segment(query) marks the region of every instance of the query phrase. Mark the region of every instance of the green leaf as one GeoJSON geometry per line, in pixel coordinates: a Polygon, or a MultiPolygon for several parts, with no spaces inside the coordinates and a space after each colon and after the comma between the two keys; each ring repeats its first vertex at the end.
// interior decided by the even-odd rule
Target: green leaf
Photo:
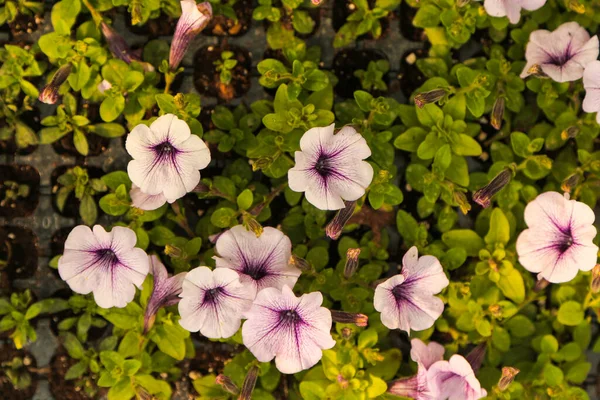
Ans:
{"type": "Polygon", "coordinates": [[[101,123],[90,126],[89,129],[90,131],[102,137],[109,138],[121,137],[126,133],[125,128],[121,124],[113,123],[101,123]]]}
{"type": "Polygon", "coordinates": [[[71,380],[79,378],[88,370],[88,364],[85,360],[81,360],[70,367],[65,374],[65,380],[71,380]]]}
{"type": "Polygon", "coordinates": [[[373,100],[373,96],[367,92],[359,90],[354,92],[354,97],[357,104],[361,110],[365,112],[369,112],[371,109],[371,103],[373,100]]]}
{"type": "Polygon", "coordinates": [[[427,127],[431,127],[435,126],[438,122],[442,122],[444,120],[444,116],[443,112],[440,107],[435,104],[425,104],[422,108],[416,107],[416,114],[418,119],[421,124],[427,127]]]}
{"type": "Polygon", "coordinates": [[[246,189],[239,194],[237,198],[237,203],[240,210],[247,210],[252,206],[253,200],[253,194],[251,190],[247,189],[246,189]]]}
{"type": "Polygon", "coordinates": [[[217,227],[222,228],[227,228],[231,226],[236,222],[236,218],[235,218],[237,214],[235,210],[230,208],[224,207],[219,209],[218,209],[212,214],[210,219],[211,223],[217,227]]]}
{"type": "Polygon", "coordinates": [[[102,119],[106,122],[111,122],[118,118],[123,111],[125,107],[125,99],[122,94],[115,94],[117,95],[106,97],[100,105],[100,115],[102,119]]]}
{"type": "Polygon", "coordinates": [[[482,151],[481,147],[477,141],[471,137],[465,134],[458,134],[458,140],[452,143],[452,149],[456,155],[465,156],[477,156],[481,155],[482,151]]]}
{"type": "Polygon", "coordinates": [[[560,368],[549,363],[544,367],[543,375],[547,385],[552,387],[561,385],[564,379],[564,374],[560,368]]]}
{"type": "Polygon", "coordinates": [[[86,225],[90,226],[94,224],[97,218],[97,207],[93,197],[89,194],[85,194],[81,200],[79,208],[79,213],[83,221],[86,225]]]}
{"type": "Polygon", "coordinates": [[[417,12],[413,19],[412,23],[416,27],[422,28],[435,27],[439,25],[440,19],[441,10],[433,4],[428,4],[427,3],[419,7],[417,12]]]}
{"type": "Polygon", "coordinates": [[[394,146],[399,149],[404,151],[413,152],[417,151],[419,146],[425,139],[428,133],[427,131],[420,127],[411,127],[403,133],[398,136],[394,141],[394,146]]]}
{"type": "Polygon", "coordinates": [[[89,152],[89,145],[86,137],[80,129],[76,128],[73,132],[73,140],[75,147],[80,154],[84,156],[87,156],[89,152]]]}
{"type": "Polygon", "coordinates": [[[469,256],[477,256],[479,252],[485,245],[483,240],[475,231],[466,229],[459,229],[457,230],[452,230],[447,232],[442,235],[442,240],[449,248],[460,247],[464,248],[469,256]]]}
{"type": "Polygon", "coordinates": [[[79,359],[83,358],[85,352],[84,348],[76,336],[69,332],[66,332],[61,335],[63,345],[69,354],[69,356],[75,359],[79,359]]]}
{"type": "Polygon", "coordinates": [[[585,381],[592,366],[590,362],[580,362],[570,367],[567,372],[566,379],[570,382],[577,384],[581,384],[585,381]]]}
{"type": "Polygon", "coordinates": [[[518,270],[512,267],[504,275],[501,271],[500,277],[497,283],[498,286],[504,295],[517,303],[523,302],[525,297],[525,287],[522,275],[518,270]]]}
{"type": "Polygon", "coordinates": [[[485,237],[485,242],[488,244],[497,244],[499,243],[505,245],[509,242],[510,238],[510,226],[508,220],[500,208],[495,208],[492,212],[490,219],[490,227],[486,236],[485,237]]]}
{"type": "Polygon", "coordinates": [[[376,329],[370,328],[360,333],[358,339],[358,343],[357,345],[359,350],[364,350],[362,349],[370,348],[376,345],[378,341],[378,335],[376,329]]]}
{"type": "Polygon", "coordinates": [[[584,311],[580,303],[573,301],[567,301],[561,305],[558,311],[557,318],[560,323],[564,325],[571,326],[576,326],[580,324],[583,320],[584,316],[584,311]]]}

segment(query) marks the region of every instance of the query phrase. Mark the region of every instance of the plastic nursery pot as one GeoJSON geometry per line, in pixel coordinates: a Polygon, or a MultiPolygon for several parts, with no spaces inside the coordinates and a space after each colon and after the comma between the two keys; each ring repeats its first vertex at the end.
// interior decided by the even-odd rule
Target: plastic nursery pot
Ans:
{"type": "Polygon", "coordinates": [[[240,36],[248,32],[252,22],[252,0],[241,0],[235,2],[233,9],[236,15],[237,20],[229,18],[221,14],[217,15],[213,15],[213,17],[202,33],[208,36],[240,36]]]}
{"type": "Polygon", "coordinates": [[[127,15],[125,18],[125,24],[128,30],[137,35],[148,36],[152,38],[159,36],[172,36],[174,33],[178,18],[173,18],[161,13],[160,17],[153,19],[149,19],[144,25],[132,25],[131,20],[127,15]]]}
{"type": "MultiPolygon", "coordinates": [[[[23,148],[18,148],[14,135],[11,139],[5,140],[0,140],[0,154],[7,154],[12,155],[16,154],[21,155],[28,155],[32,153],[37,149],[37,145],[33,145],[23,148]]],[[[35,132],[39,132],[41,125],[40,111],[36,106],[32,110],[25,111],[20,115],[19,119],[30,127],[35,132]]],[[[6,121],[0,121],[0,128],[6,126],[6,121]]]]}
{"type": "Polygon", "coordinates": [[[26,165],[0,165],[0,217],[4,217],[8,219],[19,217],[24,217],[32,214],[39,202],[39,195],[40,177],[39,173],[34,167],[26,165]],[[25,185],[26,192],[22,192],[21,186],[25,185]]]}
{"type": "Polygon", "coordinates": [[[31,34],[37,31],[44,23],[44,15],[32,15],[18,14],[14,21],[8,23],[10,39],[12,43],[19,41],[33,43],[36,41],[31,38],[31,34]]]}
{"type": "MultiPolygon", "coordinates": [[[[373,49],[364,49],[362,50],[350,49],[338,51],[334,57],[332,69],[339,80],[338,84],[334,88],[335,92],[340,96],[347,98],[353,98],[355,90],[363,90],[360,79],[354,76],[354,72],[358,70],[367,70],[370,61],[387,60],[386,56],[383,52],[373,49]]],[[[386,95],[388,91],[382,91],[375,89],[369,91],[373,96],[377,97],[386,95]]],[[[389,88],[389,78],[386,73],[383,79],[389,88]]]]}
{"type": "Polygon", "coordinates": [[[399,27],[401,35],[405,38],[411,41],[418,42],[424,42],[426,39],[426,37],[424,29],[415,27],[413,23],[414,18],[417,12],[417,9],[412,7],[408,4],[406,2],[402,2],[397,13],[399,17],[399,27]]]}
{"type": "Polygon", "coordinates": [[[65,380],[66,371],[79,361],[69,357],[69,356],[65,349],[61,347],[52,359],[50,363],[50,373],[48,377],[50,391],[54,399],[69,400],[88,400],[93,398],[97,398],[98,393],[93,397],[88,396],[85,392],[85,388],[81,379],[75,379],[65,380]]]}
{"type": "MultiPolygon", "coordinates": [[[[347,21],[348,16],[356,10],[356,7],[351,0],[334,0],[332,19],[333,28],[337,32],[347,21]]],[[[377,40],[386,36],[389,30],[389,20],[392,18],[393,14],[389,13],[387,17],[379,19],[381,26],[381,36],[375,40],[377,40]]],[[[370,39],[374,39],[370,33],[358,36],[357,40],[370,39]]],[[[376,0],[368,0],[368,4],[370,9],[374,8],[376,0]]]]}
{"type": "Polygon", "coordinates": [[[250,88],[251,55],[248,51],[240,47],[232,45],[224,45],[223,47],[207,46],[198,50],[194,56],[194,84],[199,93],[217,98],[226,102],[238,97],[243,96],[250,88]],[[231,71],[231,80],[229,84],[222,83],[220,79],[220,73],[216,70],[214,62],[222,60],[221,55],[224,51],[229,51],[234,53],[231,59],[236,60],[237,64],[231,71]]]}
{"type": "MultiPolygon", "coordinates": [[[[31,379],[31,383],[28,387],[21,389],[17,389],[5,373],[5,368],[11,368],[7,366],[0,369],[0,398],[8,400],[27,400],[32,398],[36,392],[38,383],[34,372],[29,372],[31,379]]],[[[24,350],[16,350],[12,345],[12,343],[5,343],[0,348],[0,366],[4,363],[10,362],[15,358],[20,358],[25,365],[16,371],[25,371],[35,369],[37,364],[35,358],[28,352],[24,350]]]]}
{"type": "Polygon", "coordinates": [[[400,86],[404,95],[408,98],[410,98],[411,94],[425,82],[426,78],[417,66],[416,62],[419,58],[426,57],[427,52],[423,49],[413,49],[405,52],[401,58],[400,63],[400,86]]]}
{"type": "Polygon", "coordinates": [[[3,268],[7,273],[11,281],[19,279],[25,279],[32,278],[37,270],[38,260],[38,241],[37,237],[32,231],[27,228],[9,225],[0,227],[0,261],[3,262],[3,268]]]}
{"type": "MultiPolygon", "coordinates": [[[[64,166],[60,166],[53,170],[51,175],[52,195],[52,206],[55,212],[67,218],[75,218],[79,221],[79,209],[80,201],[75,196],[74,190],[72,191],[66,201],[63,211],[59,210],[56,204],[57,193],[60,188],[57,179],[69,169],[74,167],[74,165],[66,165],[64,166]]],[[[105,174],[100,168],[89,166],[84,167],[87,171],[90,179],[99,179],[105,174]]],[[[98,204],[99,199],[106,193],[99,193],[93,198],[98,204]]]]}

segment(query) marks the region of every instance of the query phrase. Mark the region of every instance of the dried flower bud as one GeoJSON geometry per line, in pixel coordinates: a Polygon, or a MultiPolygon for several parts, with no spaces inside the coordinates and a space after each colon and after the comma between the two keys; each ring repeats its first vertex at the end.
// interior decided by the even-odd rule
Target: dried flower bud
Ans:
{"type": "Polygon", "coordinates": [[[571,126],[561,132],[561,138],[562,140],[566,140],[574,138],[579,134],[580,130],[580,128],[576,126],[571,126]]]}
{"type": "Polygon", "coordinates": [[[501,392],[502,391],[506,390],[508,387],[513,381],[515,377],[520,371],[521,370],[511,367],[503,367],[502,370],[502,375],[498,383],[498,388],[501,392]]]}
{"type": "Polygon", "coordinates": [[[67,63],[62,66],[56,71],[51,80],[42,90],[39,95],[38,100],[46,104],[55,104],[58,99],[60,86],[65,82],[70,74],[72,69],[72,63],[67,63]]]}
{"type": "Polygon", "coordinates": [[[173,258],[178,258],[182,256],[183,255],[183,251],[178,247],[168,244],[165,247],[164,253],[169,256],[173,258]]]}
{"type": "Polygon", "coordinates": [[[541,66],[537,64],[533,64],[527,72],[528,74],[541,78],[545,78],[549,77],[542,71],[541,66]]]}
{"type": "Polygon", "coordinates": [[[220,374],[216,377],[215,382],[219,385],[227,392],[233,395],[237,395],[241,392],[240,391],[236,384],[229,377],[222,374],[220,374]]]}
{"type": "Polygon", "coordinates": [[[263,228],[261,224],[254,218],[249,214],[245,214],[244,218],[243,219],[243,223],[247,230],[251,231],[257,236],[255,237],[260,237],[263,231],[263,228]]]}
{"type": "Polygon", "coordinates": [[[188,49],[192,39],[206,27],[213,15],[212,7],[209,2],[205,2],[198,4],[193,0],[183,0],[180,2],[182,11],[181,15],[178,21],[171,45],[169,59],[169,66],[171,71],[175,71],[179,65],[188,49]]]}
{"type": "Polygon", "coordinates": [[[498,304],[493,304],[488,307],[488,309],[494,318],[498,319],[502,317],[504,315],[502,314],[503,308],[498,304]]]}
{"type": "Polygon", "coordinates": [[[434,103],[440,100],[445,97],[447,93],[446,89],[435,89],[430,91],[422,93],[417,94],[414,99],[415,104],[420,108],[422,108],[426,104],[434,103]]]}
{"type": "Polygon", "coordinates": [[[459,191],[454,191],[453,196],[454,199],[457,204],[461,210],[462,213],[466,215],[471,208],[471,205],[470,205],[466,196],[463,192],[459,191]]]}
{"type": "Polygon", "coordinates": [[[342,311],[330,310],[331,312],[332,319],[334,322],[341,323],[354,324],[359,327],[366,327],[368,323],[368,316],[362,314],[354,313],[350,313],[342,311]]]}
{"type": "Polygon", "coordinates": [[[564,179],[561,185],[561,189],[565,192],[570,193],[574,187],[575,188],[580,182],[582,177],[580,173],[576,172],[564,179]]]}
{"type": "Polygon", "coordinates": [[[495,100],[492,111],[491,118],[491,125],[497,130],[501,130],[502,122],[505,110],[505,99],[502,95],[495,100]]]}
{"type": "Polygon", "coordinates": [[[114,29],[104,22],[102,22],[100,26],[102,32],[107,42],[109,49],[113,55],[115,57],[124,61],[129,64],[133,61],[139,61],[131,52],[131,50],[122,36],[117,33],[114,29]]]}
{"type": "Polygon", "coordinates": [[[311,266],[309,262],[302,258],[294,254],[292,254],[289,261],[290,264],[296,267],[302,271],[307,271],[311,270],[311,266]]]}
{"type": "Polygon", "coordinates": [[[475,202],[486,208],[490,206],[492,197],[494,196],[510,182],[513,176],[513,171],[509,168],[505,168],[498,174],[485,186],[481,188],[474,193],[472,197],[475,202]]]}
{"type": "Polygon", "coordinates": [[[534,292],[539,292],[545,289],[550,283],[550,282],[543,278],[539,278],[534,287],[534,292]]]}
{"type": "Polygon", "coordinates": [[[579,14],[584,14],[586,11],[585,6],[578,1],[580,0],[568,0],[567,3],[567,8],[579,14]]]}
{"type": "Polygon", "coordinates": [[[344,327],[341,331],[341,335],[343,339],[348,340],[352,337],[353,333],[353,330],[347,327],[344,327]]]}
{"type": "Polygon", "coordinates": [[[591,289],[593,293],[598,293],[600,290],[600,264],[596,264],[592,271],[591,285],[591,289]]]}
{"type": "Polygon", "coordinates": [[[267,168],[271,166],[274,160],[270,157],[261,157],[261,158],[254,160],[251,161],[252,169],[253,171],[262,170],[267,168]]]}
{"type": "Polygon", "coordinates": [[[254,389],[258,376],[259,368],[257,365],[253,365],[248,372],[245,378],[240,396],[239,395],[238,400],[250,400],[252,397],[252,393],[254,389]]]}
{"type": "Polygon", "coordinates": [[[486,352],[487,346],[487,342],[482,342],[470,351],[465,358],[469,363],[476,374],[482,364],[486,352]]]}
{"type": "Polygon", "coordinates": [[[358,259],[361,252],[361,248],[348,248],[346,255],[347,258],[344,269],[344,276],[347,280],[354,274],[358,267],[359,263],[358,259]]]}
{"type": "Polygon", "coordinates": [[[328,237],[336,241],[341,235],[343,229],[346,224],[353,214],[355,209],[356,203],[355,201],[345,201],[345,207],[337,212],[335,216],[329,224],[327,225],[325,230],[328,237]]]}

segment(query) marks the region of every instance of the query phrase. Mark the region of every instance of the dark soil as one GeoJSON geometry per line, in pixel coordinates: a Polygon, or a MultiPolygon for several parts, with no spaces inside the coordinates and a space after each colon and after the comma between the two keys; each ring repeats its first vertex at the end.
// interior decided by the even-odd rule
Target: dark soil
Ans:
{"type": "MultiPolygon", "coordinates": [[[[70,155],[78,157],[83,157],[76,149],[73,142],[73,133],[71,133],[66,135],[56,142],[52,143],[53,148],[57,154],[64,155],[70,155]]],[[[89,149],[88,156],[97,156],[103,153],[109,146],[109,139],[91,133],[86,135],[88,141],[89,149]]],[[[89,119],[90,124],[103,123],[99,113],[99,105],[90,103],[82,99],[81,98],[77,108],[84,110],[82,114],[89,119]]]]}
{"type": "Polygon", "coordinates": [[[413,21],[418,9],[412,7],[408,4],[406,2],[402,2],[398,10],[400,32],[403,37],[411,41],[418,42],[424,42],[426,38],[424,29],[415,27],[413,24],[413,21]]]}
{"type": "Polygon", "coordinates": [[[32,231],[26,228],[14,226],[0,226],[0,260],[8,261],[7,265],[4,269],[7,273],[11,281],[18,279],[25,279],[32,278],[37,270],[38,244],[38,239],[32,231]]]}
{"type": "MultiPolygon", "coordinates": [[[[29,15],[19,14],[14,21],[8,24],[10,31],[11,41],[21,41],[27,39],[27,36],[36,31],[37,31],[44,22],[43,16],[34,15],[36,16],[29,15]]],[[[30,42],[32,40],[26,40],[30,42]]]]}
{"type": "MultiPolygon", "coordinates": [[[[356,10],[356,7],[351,0],[334,0],[332,20],[333,27],[336,32],[345,24],[348,17],[351,14],[356,10]]],[[[389,30],[389,19],[393,18],[393,13],[389,13],[388,16],[380,19],[382,35],[377,39],[380,39],[386,36],[389,30]]],[[[367,39],[374,39],[370,33],[358,36],[358,40],[367,39]]],[[[371,10],[375,7],[376,0],[368,0],[368,3],[371,10]]]]}
{"type": "Polygon", "coordinates": [[[34,167],[26,165],[0,165],[0,217],[13,218],[31,215],[37,206],[39,199],[40,176],[38,172],[34,167]],[[11,200],[3,204],[7,188],[4,184],[7,181],[12,181],[21,184],[25,184],[29,186],[29,192],[28,196],[24,198],[20,197],[16,200],[11,200]]]}
{"type": "Polygon", "coordinates": [[[246,50],[238,46],[223,44],[222,47],[209,46],[199,49],[194,56],[194,85],[200,94],[216,97],[220,100],[225,101],[229,101],[235,98],[243,96],[250,88],[250,80],[251,60],[250,53],[246,50]],[[235,55],[231,58],[239,61],[232,71],[232,78],[230,83],[226,85],[220,82],[220,73],[216,70],[215,61],[221,60],[221,55],[223,51],[232,51],[235,55]]]}
{"type": "Polygon", "coordinates": [[[222,373],[226,362],[230,360],[241,350],[241,346],[235,346],[225,343],[213,342],[208,339],[200,337],[199,339],[199,343],[196,343],[196,353],[195,357],[189,360],[189,371],[197,372],[203,375],[212,373],[217,374],[222,373]]]}
{"type": "MultiPolygon", "coordinates": [[[[303,8],[300,10],[308,12],[311,18],[314,22],[314,25],[312,31],[306,34],[295,31],[293,25],[293,15],[291,14],[282,13],[280,21],[283,27],[290,31],[294,31],[294,35],[302,39],[307,39],[314,35],[317,31],[320,25],[321,15],[321,8],[303,8]]],[[[263,22],[265,30],[266,31],[271,23],[267,20],[264,20],[263,22]]]]}
{"type": "Polygon", "coordinates": [[[426,50],[422,49],[413,49],[404,53],[400,61],[400,85],[403,93],[408,99],[412,93],[426,81],[425,77],[416,65],[416,60],[427,56],[426,50]]]}
{"type": "Polygon", "coordinates": [[[70,358],[64,349],[60,349],[58,354],[54,356],[51,362],[51,370],[48,378],[49,382],[50,390],[54,398],[58,400],[87,400],[93,398],[86,395],[83,387],[77,385],[78,381],[77,379],[71,380],[65,380],[64,377],[68,370],[72,365],[76,364],[78,360],[70,358]]]}
{"type": "MultiPolygon", "coordinates": [[[[31,399],[37,390],[37,381],[34,373],[31,373],[32,377],[32,382],[30,386],[22,390],[15,389],[12,383],[4,373],[2,368],[0,371],[0,398],[8,400],[24,400],[31,399]]],[[[30,363],[29,368],[36,368],[36,361],[29,353],[23,350],[20,351],[13,348],[12,345],[3,345],[0,349],[0,365],[5,362],[10,362],[15,357],[20,357],[25,361],[30,363]]]]}
{"type": "MultiPolygon", "coordinates": [[[[14,155],[12,154],[27,155],[33,153],[37,147],[37,145],[28,146],[28,147],[21,149],[18,148],[15,141],[14,136],[8,140],[0,141],[0,154],[5,154],[14,155]]],[[[21,114],[19,118],[21,121],[25,123],[37,133],[41,128],[40,120],[41,122],[40,112],[37,107],[32,110],[26,111],[21,114]]],[[[0,127],[5,125],[5,121],[0,121],[0,127]]]]}
{"type": "MultiPolygon", "coordinates": [[[[347,98],[353,98],[354,91],[363,90],[360,79],[354,76],[354,72],[358,70],[367,70],[368,66],[371,61],[375,61],[387,59],[384,53],[378,50],[372,49],[365,49],[361,50],[351,49],[339,51],[335,56],[333,63],[333,71],[340,81],[334,88],[337,95],[347,98]]],[[[383,91],[372,89],[370,93],[377,97],[386,95],[388,91],[383,91]]],[[[386,84],[389,88],[389,78],[386,73],[383,79],[386,84]]]]}
{"type": "Polygon", "coordinates": [[[125,22],[127,28],[133,33],[137,35],[148,36],[151,38],[155,38],[158,36],[171,36],[174,34],[178,18],[173,18],[161,14],[159,18],[154,19],[150,19],[143,25],[132,25],[129,13],[126,13],[125,22]]]}
{"type": "Polygon", "coordinates": [[[233,7],[238,20],[236,21],[223,15],[213,15],[213,17],[202,33],[209,36],[240,36],[246,33],[250,28],[252,20],[252,0],[238,0],[233,7]]]}
{"type": "MultiPolygon", "coordinates": [[[[56,195],[61,186],[57,182],[58,178],[69,169],[75,167],[72,165],[59,166],[52,172],[51,176],[52,194],[53,192],[52,201],[52,206],[55,212],[59,213],[59,214],[69,218],[75,218],[79,219],[79,209],[80,201],[75,196],[74,190],[71,192],[66,202],[62,212],[59,210],[56,204],[56,195]]],[[[87,172],[90,179],[99,178],[104,175],[102,169],[90,166],[86,166],[87,172]]],[[[97,203],[105,193],[99,193],[94,197],[97,203]]]]}

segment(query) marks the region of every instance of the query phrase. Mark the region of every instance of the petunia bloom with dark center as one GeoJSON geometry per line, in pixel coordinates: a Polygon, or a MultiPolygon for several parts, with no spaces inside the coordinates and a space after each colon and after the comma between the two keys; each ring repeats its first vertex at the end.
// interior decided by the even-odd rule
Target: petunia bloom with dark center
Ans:
{"type": "Polygon", "coordinates": [[[586,65],[583,75],[583,83],[585,90],[585,97],[582,104],[582,109],[588,113],[597,113],[596,120],[600,125],[600,61],[595,60],[586,65]]]}

